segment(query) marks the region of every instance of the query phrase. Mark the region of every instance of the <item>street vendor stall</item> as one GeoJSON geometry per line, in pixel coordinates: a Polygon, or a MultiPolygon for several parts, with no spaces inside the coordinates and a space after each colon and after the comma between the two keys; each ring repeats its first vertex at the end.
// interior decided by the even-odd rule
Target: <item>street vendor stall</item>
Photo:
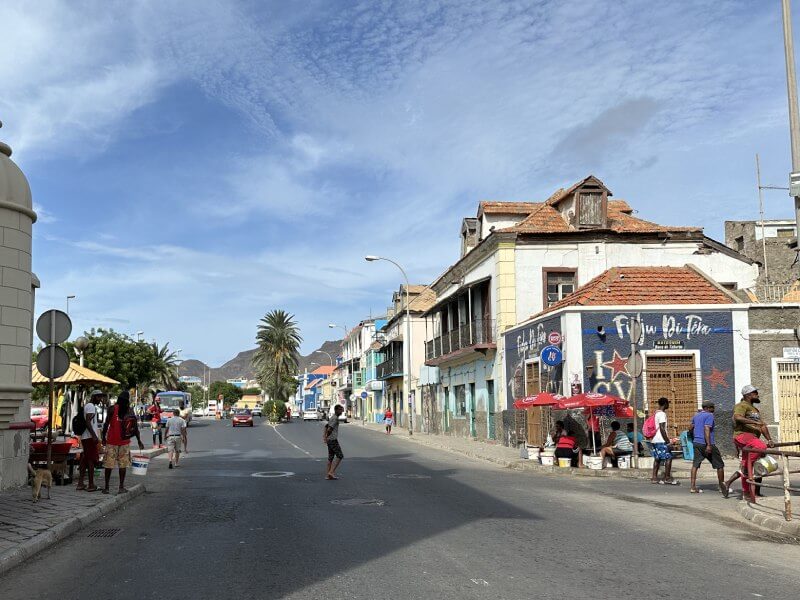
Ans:
{"type": "MultiPolygon", "coordinates": [[[[30,447],[30,463],[37,464],[47,462],[48,446],[52,455],[52,462],[69,468],[69,476],[71,480],[72,470],[77,458],[80,454],[80,440],[70,435],[72,417],[83,404],[83,397],[89,387],[118,385],[118,381],[75,363],[70,363],[68,370],[64,375],[54,380],[54,384],[60,388],[61,393],[56,392],[49,400],[49,416],[55,429],[57,424],[62,433],[41,441],[32,440],[30,447]],[[63,401],[60,405],[56,402],[63,397],[63,401]],[[60,442],[59,437],[63,438],[60,442]]],[[[49,386],[49,379],[40,373],[35,363],[32,367],[32,386],[49,386]]]]}

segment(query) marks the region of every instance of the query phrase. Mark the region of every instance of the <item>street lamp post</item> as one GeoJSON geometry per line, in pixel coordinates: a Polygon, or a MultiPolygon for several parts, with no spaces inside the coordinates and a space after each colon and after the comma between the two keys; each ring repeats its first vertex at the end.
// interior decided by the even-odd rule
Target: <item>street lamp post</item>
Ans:
{"type": "Polygon", "coordinates": [[[405,306],[406,318],[406,339],[405,341],[407,362],[404,367],[404,374],[406,379],[407,393],[407,398],[409,409],[409,435],[413,435],[413,420],[414,408],[411,401],[411,373],[412,351],[411,335],[409,290],[410,284],[407,274],[403,268],[396,262],[388,258],[371,255],[367,255],[364,260],[371,262],[383,260],[392,264],[400,270],[406,282],[405,294],[406,298],[405,306]]]}
{"type": "Polygon", "coordinates": [[[800,115],[798,111],[797,94],[797,84],[796,80],[790,0],[782,0],[782,15],[786,71],[791,153],[792,171],[790,178],[790,195],[794,197],[794,202],[796,226],[796,238],[800,249],[800,181],[797,180],[800,176],[800,115]]]}
{"type": "Polygon", "coordinates": [[[75,299],[76,297],[76,295],[67,295],[66,298],[66,312],[68,316],[69,314],[69,303],[70,299],[75,299]]]}

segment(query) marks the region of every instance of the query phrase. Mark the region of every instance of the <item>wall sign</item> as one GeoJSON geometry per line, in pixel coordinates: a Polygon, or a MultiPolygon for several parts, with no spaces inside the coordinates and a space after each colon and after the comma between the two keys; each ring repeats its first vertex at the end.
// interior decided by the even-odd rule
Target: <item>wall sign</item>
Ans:
{"type": "Polygon", "coordinates": [[[560,365],[563,359],[562,351],[556,346],[551,345],[542,349],[540,357],[543,363],[549,366],[554,367],[560,365]]]}
{"type": "Polygon", "coordinates": [[[800,359],[800,347],[783,347],[783,358],[800,359]]]}
{"type": "Polygon", "coordinates": [[[675,339],[656,339],[653,343],[653,348],[657,350],[683,350],[685,347],[683,340],[675,339]]]}

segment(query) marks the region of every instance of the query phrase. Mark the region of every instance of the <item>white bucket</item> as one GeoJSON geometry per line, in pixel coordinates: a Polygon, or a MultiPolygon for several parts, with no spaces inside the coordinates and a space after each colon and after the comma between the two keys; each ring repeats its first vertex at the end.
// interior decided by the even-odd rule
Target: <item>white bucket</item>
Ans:
{"type": "Polygon", "coordinates": [[[567,468],[571,467],[571,459],[569,458],[565,458],[559,457],[558,460],[558,466],[561,468],[567,468]]]}
{"type": "Polygon", "coordinates": [[[776,472],[778,468],[778,463],[775,458],[769,455],[765,455],[753,463],[753,471],[756,476],[764,476],[776,472]]]}
{"type": "Polygon", "coordinates": [[[601,470],[603,467],[603,459],[599,456],[586,456],[585,459],[585,464],[587,468],[595,470],[601,470]]]}
{"type": "Polygon", "coordinates": [[[527,458],[531,460],[538,460],[540,453],[539,448],[537,447],[533,447],[529,446],[528,448],[527,446],[527,458]]]}
{"type": "Polygon", "coordinates": [[[150,458],[142,455],[137,455],[132,457],[132,474],[142,476],[146,475],[150,460],[150,458]]]}
{"type": "Polygon", "coordinates": [[[541,464],[544,466],[553,466],[554,464],[555,459],[554,455],[551,455],[541,454],[539,458],[540,458],[541,464]]]}
{"type": "Polygon", "coordinates": [[[630,464],[631,458],[630,456],[620,456],[622,457],[618,457],[618,468],[621,469],[628,469],[630,468],[630,464]]]}

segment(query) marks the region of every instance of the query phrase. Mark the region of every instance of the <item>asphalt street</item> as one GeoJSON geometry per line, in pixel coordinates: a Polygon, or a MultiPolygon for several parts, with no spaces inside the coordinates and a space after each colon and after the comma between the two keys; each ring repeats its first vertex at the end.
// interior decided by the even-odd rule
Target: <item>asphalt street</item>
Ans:
{"type": "Polygon", "coordinates": [[[694,512],[670,503],[671,494],[688,492],[638,481],[581,480],[512,471],[415,444],[350,424],[341,425],[340,440],[346,456],[338,482],[323,479],[326,456],[321,424],[296,422],[273,427],[259,420],[253,428],[231,429],[229,421],[196,420],[190,428],[190,451],[178,469],[168,470],[166,457],[155,458],[145,479],[147,494],[4,576],[3,598],[11,600],[38,598],[191,599],[248,598],[333,599],[434,598],[449,599],[652,598],[796,599],[800,588],[800,546],[708,510],[694,512]],[[110,530],[111,537],[89,537],[97,529],[110,530]]]}

